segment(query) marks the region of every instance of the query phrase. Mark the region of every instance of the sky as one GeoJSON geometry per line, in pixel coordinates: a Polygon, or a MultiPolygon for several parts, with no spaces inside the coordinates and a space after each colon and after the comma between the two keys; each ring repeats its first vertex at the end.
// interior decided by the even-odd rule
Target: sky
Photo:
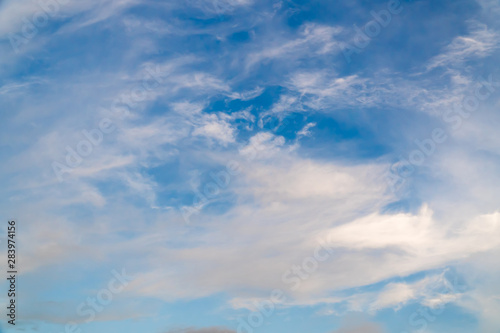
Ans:
{"type": "MultiPolygon", "coordinates": [[[[0,2],[0,187],[3,225],[0,231],[1,255],[7,257],[7,221],[16,220],[17,268],[16,325],[10,325],[2,312],[1,330],[6,332],[99,333],[109,332],[194,333],[498,333],[500,329],[500,206],[500,112],[500,2],[496,0],[174,0],[4,0],[0,2]]],[[[3,280],[0,307],[7,308],[9,282],[3,280]]]]}

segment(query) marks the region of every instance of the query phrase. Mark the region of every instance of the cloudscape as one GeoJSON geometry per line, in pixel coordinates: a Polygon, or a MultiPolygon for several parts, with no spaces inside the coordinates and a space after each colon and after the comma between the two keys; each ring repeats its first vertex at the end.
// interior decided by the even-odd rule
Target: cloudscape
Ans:
{"type": "Polygon", "coordinates": [[[202,333],[500,333],[500,69],[500,2],[493,0],[6,0],[0,2],[1,213],[0,241],[3,273],[0,330],[5,332],[98,333],[111,332],[202,333]]]}

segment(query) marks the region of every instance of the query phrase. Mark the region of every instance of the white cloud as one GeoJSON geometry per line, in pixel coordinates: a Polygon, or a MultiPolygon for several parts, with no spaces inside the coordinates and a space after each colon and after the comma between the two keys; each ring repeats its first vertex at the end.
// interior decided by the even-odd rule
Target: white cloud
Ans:
{"type": "Polygon", "coordinates": [[[474,59],[481,59],[491,54],[494,49],[498,47],[498,34],[493,30],[489,30],[485,25],[475,22],[471,22],[471,31],[470,35],[456,37],[449,45],[447,45],[443,53],[431,59],[427,67],[427,71],[437,67],[444,67],[460,65],[469,60],[474,59]]]}
{"type": "Polygon", "coordinates": [[[285,143],[285,139],[281,136],[277,136],[271,133],[267,132],[260,132],[255,135],[251,137],[247,145],[239,149],[240,154],[249,160],[262,159],[273,157],[280,149],[285,143]]]}
{"type": "Polygon", "coordinates": [[[298,132],[297,133],[297,137],[299,138],[305,136],[311,136],[312,134],[310,130],[312,128],[316,126],[316,123],[308,123],[298,132]]]}
{"type": "MultiPolygon", "coordinates": [[[[343,162],[304,158],[281,136],[261,132],[239,143],[236,120],[243,119],[250,129],[258,118],[262,129],[265,115],[281,119],[289,112],[311,110],[329,111],[345,108],[397,107],[424,111],[434,115],[458,101],[474,81],[458,68],[469,60],[486,58],[497,46],[498,33],[484,26],[471,24],[471,33],[456,38],[427,64],[427,68],[446,67],[447,87],[433,77],[420,80],[397,73],[375,69],[373,75],[357,73],[341,76],[342,70],[294,67],[299,61],[335,55],[340,51],[338,40],[344,29],[330,25],[305,24],[296,33],[273,33],[255,38],[256,31],[249,31],[250,41],[223,59],[223,67],[211,54],[191,56],[182,53],[165,62],[154,62],[162,46],[148,40],[148,62],[137,61],[143,49],[125,55],[128,70],[109,72],[97,70],[77,77],[68,72],[58,77],[33,77],[7,81],[0,89],[1,99],[19,107],[9,125],[33,124],[28,129],[6,131],[2,137],[19,143],[10,148],[14,154],[2,167],[7,179],[5,211],[14,212],[29,201],[33,211],[19,213],[26,223],[24,271],[34,273],[83,258],[94,261],[94,266],[119,262],[139,273],[129,295],[172,301],[227,293],[234,308],[249,308],[253,301],[266,298],[272,288],[289,289],[281,279],[283,272],[313,254],[318,240],[328,239],[335,254],[295,291],[284,306],[348,303],[349,309],[373,313],[385,308],[398,308],[415,300],[431,308],[452,301],[471,311],[485,309],[481,314],[493,327],[500,293],[494,288],[499,272],[492,272],[485,288],[478,279],[468,297],[438,293],[435,286],[442,282],[440,274],[411,283],[390,282],[374,293],[360,292],[346,296],[340,292],[431,269],[439,270],[452,263],[487,257],[473,267],[476,273],[493,267],[500,244],[496,162],[498,137],[493,116],[466,125],[454,138],[464,144],[463,149],[449,150],[423,168],[426,176],[434,177],[432,185],[418,178],[417,191],[427,205],[417,213],[384,213],[383,207],[399,199],[387,191],[383,175],[388,166],[373,160],[343,162]],[[175,211],[158,209],[159,190],[180,190],[169,198],[179,204],[186,184],[181,184],[186,160],[194,160],[190,144],[212,147],[213,141],[220,145],[213,151],[201,153],[209,166],[232,159],[239,160],[243,172],[231,178],[232,206],[219,213],[202,211],[194,226],[185,226],[175,211]],[[61,184],[56,184],[49,163],[64,158],[64,148],[82,139],[81,131],[105,116],[113,116],[118,128],[61,184]],[[267,111],[249,107],[242,111],[209,113],[204,110],[214,99],[250,101],[262,94],[270,83],[288,88],[267,111]],[[135,106],[118,105],[105,110],[116,98],[140,85],[148,68],[158,70],[159,88],[147,92],[135,106]],[[283,77],[272,72],[262,80],[240,90],[234,88],[250,77],[249,71],[232,76],[231,69],[255,69],[276,60],[276,64],[292,68],[283,77]],[[176,160],[182,153],[181,164],[163,185],[145,170],[176,160]],[[472,152],[477,148],[489,154],[488,158],[472,152]],[[40,94],[34,94],[37,84],[44,84],[40,94]],[[117,186],[110,191],[101,183],[117,186]],[[45,132],[36,131],[46,125],[45,132]]],[[[91,2],[69,6],[56,19],[78,14],[73,23],[63,27],[50,39],[117,16],[131,35],[137,24],[164,37],[203,32],[221,42],[230,33],[248,28],[240,22],[220,23],[224,29],[179,28],[176,22],[145,21],[120,14],[138,1],[91,2]]],[[[19,19],[38,10],[35,4],[8,1],[2,5],[0,34],[19,27],[19,19]]],[[[207,16],[232,14],[251,5],[251,1],[190,1],[207,16]]],[[[381,331],[378,327],[367,325],[338,332],[381,331]]],[[[297,132],[298,137],[311,135],[312,122],[297,132]]],[[[31,45],[28,54],[43,45],[45,39],[31,45]]],[[[258,17],[266,21],[268,11],[258,17]]],[[[130,39],[142,46],[141,39],[130,39]]],[[[167,45],[177,51],[177,44],[167,45]]]]}
{"type": "Polygon", "coordinates": [[[241,7],[246,7],[250,6],[253,2],[253,0],[188,0],[187,3],[192,6],[200,9],[207,14],[214,15],[222,15],[229,14],[233,12],[241,7]]]}
{"type": "Polygon", "coordinates": [[[246,63],[247,68],[266,61],[286,58],[288,62],[307,56],[318,55],[324,55],[330,53],[340,53],[340,45],[335,38],[342,32],[343,28],[314,24],[304,24],[301,28],[298,36],[293,38],[266,40],[261,43],[258,49],[248,55],[246,63]]]}
{"type": "Polygon", "coordinates": [[[220,119],[217,115],[213,114],[214,115],[205,115],[202,119],[202,124],[198,125],[193,131],[193,135],[199,136],[203,136],[207,138],[211,138],[216,140],[223,145],[226,146],[227,144],[235,142],[235,131],[233,127],[229,123],[225,121],[220,119]]]}

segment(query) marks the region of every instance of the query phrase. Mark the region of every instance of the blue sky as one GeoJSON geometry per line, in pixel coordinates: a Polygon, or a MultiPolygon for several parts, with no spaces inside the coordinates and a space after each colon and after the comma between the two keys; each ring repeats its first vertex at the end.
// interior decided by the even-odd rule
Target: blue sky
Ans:
{"type": "MultiPolygon", "coordinates": [[[[164,1],[111,0],[99,1],[50,0],[28,1],[0,1],[1,187],[3,220],[16,219],[19,263],[17,324],[13,327],[2,320],[3,331],[48,332],[261,333],[376,333],[499,332],[500,295],[498,261],[500,253],[500,171],[500,115],[500,49],[500,4],[495,0],[390,1],[208,0],[164,1]]],[[[0,302],[4,308],[8,300],[2,292],[0,302]]]]}

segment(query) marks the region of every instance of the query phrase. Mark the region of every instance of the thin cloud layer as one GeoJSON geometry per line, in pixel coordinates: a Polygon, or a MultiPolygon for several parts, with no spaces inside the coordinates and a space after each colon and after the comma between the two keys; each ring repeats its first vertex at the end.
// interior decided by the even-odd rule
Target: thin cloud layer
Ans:
{"type": "Polygon", "coordinates": [[[19,222],[21,280],[19,331],[58,332],[70,321],[89,331],[208,333],[298,332],[379,333],[424,330],[431,332],[486,332],[499,330],[499,272],[495,265],[500,249],[500,194],[498,114],[500,95],[498,2],[486,0],[405,2],[198,0],[171,2],[117,0],[77,2],[51,0],[36,2],[3,1],[0,5],[0,54],[1,156],[2,212],[19,222]],[[128,283],[118,294],[108,290],[118,271],[128,283]],[[345,46],[365,41],[366,46],[345,58],[345,46]],[[397,5],[402,9],[387,21],[386,11],[397,5]],[[343,317],[362,315],[362,320],[344,322],[343,317]],[[98,308],[85,303],[95,298],[98,308]],[[106,303],[107,290],[114,299],[106,303]]]}

